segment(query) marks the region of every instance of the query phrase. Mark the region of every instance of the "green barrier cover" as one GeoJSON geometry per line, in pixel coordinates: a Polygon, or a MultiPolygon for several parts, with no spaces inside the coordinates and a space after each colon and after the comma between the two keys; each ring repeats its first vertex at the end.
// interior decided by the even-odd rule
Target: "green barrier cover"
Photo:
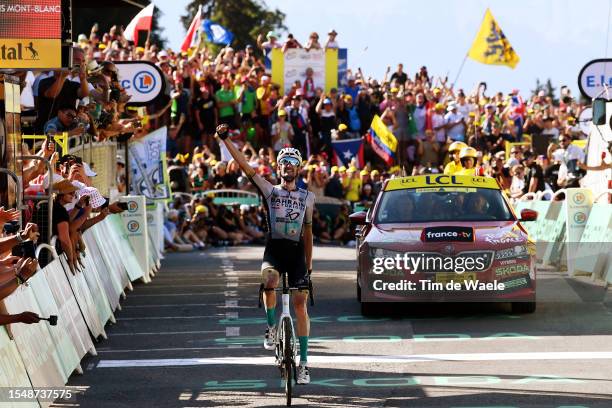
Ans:
{"type": "Polygon", "coordinates": [[[259,197],[215,197],[212,202],[217,205],[223,204],[228,205],[236,203],[241,204],[252,205],[259,206],[259,197]]]}
{"type": "Polygon", "coordinates": [[[83,274],[88,287],[92,296],[95,308],[99,318],[103,326],[110,320],[113,315],[110,305],[110,303],[103,288],[103,285],[99,276],[101,274],[91,252],[87,247],[83,261],[85,268],[85,270],[83,274]]]}
{"type": "Polygon", "coordinates": [[[575,270],[589,273],[593,273],[597,276],[601,276],[604,265],[607,259],[610,245],[605,236],[611,225],[612,212],[610,210],[610,204],[596,203],[592,206],[586,225],[576,252],[575,265],[575,270]]]}
{"type": "Polygon", "coordinates": [[[87,325],[94,338],[96,338],[104,333],[104,325],[100,320],[95,306],[93,297],[85,280],[84,272],[77,272],[74,276],[69,268],[68,264],[64,257],[60,257],[60,261],[80,309],[87,325]]]}
{"type": "Polygon", "coordinates": [[[127,271],[122,262],[126,262],[122,258],[121,253],[116,249],[114,241],[121,241],[120,246],[126,245],[121,239],[121,235],[117,236],[117,234],[112,235],[111,224],[116,215],[110,215],[102,222],[95,226],[99,228],[92,228],[94,233],[95,239],[98,244],[102,258],[107,266],[109,273],[112,273],[120,280],[122,289],[129,285],[130,279],[127,271]],[[113,236],[115,240],[108,240],[109,236],[113,236]]]}
{"type": "Polygon", "coordinates": [[[114,231],[114,235],[119,238],[113,243],[117,253],[121,254],[120,259],[123,264],[131,282],[144,277],[145,273],[141,265],[136,258],[133,250],[128,238],[128,234],[122,220],[118,217],[110,217],[109,228],[114,231]]]}
{"type": "MultiPolygon", "coordinates": [[[[0,365],[2,368],[2,375],[0,375],[0,387],[7,389],[22,388],[31,390],[32,386],[28,377],[25,366],[17,349],[15,342],[10,339],[5,328],[0,326],[0,365]]],[[[11,407],[28,408],[39,407],[38,402],[15,402],[17,403],[3,402],[2,406],[11,407]]]]}
{"type": "Polygon", "coordinates": [[[546,220],[542,230],[542,239],[546,241],[548,245],[546,246],[542,260],[545,265],[558,265],[560,262],[565,240],[566,216],[565,201],[553,201],[550,205],[548,213],[546,215],[546,220]]]}
{"type": "Polygon", "coordinates": [[[530,229],[530,234],[533,234],[532,239],[535,241],[541,241],[541,237],[543,228],[548,210],[551,202],[549,201],[534,201],[531,207],[531,209],[536,211],[538,213],[538,217],[534,224],[532,228],[533,232],[530,229]]]}
{"type": "Polygon", "coordinates": [[[96,261],[97,265],[104,273],[100,273],[99,277],[106,294],[111,310],[115,310],[119,304],[120,296],[123,290],[121,279],[104,260],[104,258],[100,252],[100,249],[93,233],[90,229],[83,234],[83,238],[87,246],[87,250],[96,261]]]}
{"type": "MultiPolygon", "coordinates": [[[[58,319],[58,327],[49,330],[54,343],[61,367],[66,380],[80,363],[80,357],[70,337],[68,331],[69,327],[67,319],[58,319]]],[[[54,299],[54,297],[44,273],[38,273],[35,279],[30,279],[29,284],[33,292],[40,310],[46,315],[52,315],[61,316],[61,311],[54,299]]]]}
{"type": "MultiPolygon", "coordinates": [[[[63,367],[48,324],[12,324],[11,329],[14,339],[27,372],[34,387],[62,387],[68,379],[63,372],[63,367]]],[[[4,300],[8,314],[18,314],[25,310],[33,312],[41,316],[47,314],[38,305],[31,286],[27,287],[22,286],[4,300]]],[[[44,279],[43,275],[36,274],[29,281],[44,279]]]]}

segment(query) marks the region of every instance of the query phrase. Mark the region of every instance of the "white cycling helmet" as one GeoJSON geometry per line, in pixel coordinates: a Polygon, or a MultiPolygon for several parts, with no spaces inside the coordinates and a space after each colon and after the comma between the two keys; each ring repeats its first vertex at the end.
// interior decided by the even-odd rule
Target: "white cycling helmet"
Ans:
{"type": "Polygon", "coordinates": [[[286,148],[281,149],[277,156],[277,163],[284,157],[293,157],[299,160],[300,163],[302,163],[302,159],[300,151],[298,149],[289,147],[284,147],[286,148]]]}

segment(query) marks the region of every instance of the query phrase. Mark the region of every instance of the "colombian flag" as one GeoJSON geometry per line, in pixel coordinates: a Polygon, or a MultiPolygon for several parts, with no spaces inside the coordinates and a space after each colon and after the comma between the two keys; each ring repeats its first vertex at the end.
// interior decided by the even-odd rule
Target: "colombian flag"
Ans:
{"type": "Polygon", "coordinates": [[[368,133],[367,138],[373,149],[388,165],[392,165],[394,159],[397,146],[397,139],[384,123],[378,115],[375,115],[371,123],[371,126],[368,133]]]}

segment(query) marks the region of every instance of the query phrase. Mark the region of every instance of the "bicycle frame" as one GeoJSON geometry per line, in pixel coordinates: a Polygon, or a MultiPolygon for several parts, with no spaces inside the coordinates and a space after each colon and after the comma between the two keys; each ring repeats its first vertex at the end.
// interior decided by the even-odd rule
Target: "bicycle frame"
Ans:
{"type": "Polygon", "coordinates": [[[282,331],[282,323],[287,317],[290,324],[291,332],[292,336],[291,343],[292,354],[291,359],[293,360],[295,356],[296,344],[296,340],[295,329],[292,317],[290,311],[290,290],[295,288],[290,288],[287,284],[287,275],[283,273],[282,280],[283,278],[282,295],[282,310],[281,314],[279,318],[279,324],[277,324],[276,331],[277,329],[276,337],[277,349],[281,344],[281,340],[285,334],[282,331]]]}

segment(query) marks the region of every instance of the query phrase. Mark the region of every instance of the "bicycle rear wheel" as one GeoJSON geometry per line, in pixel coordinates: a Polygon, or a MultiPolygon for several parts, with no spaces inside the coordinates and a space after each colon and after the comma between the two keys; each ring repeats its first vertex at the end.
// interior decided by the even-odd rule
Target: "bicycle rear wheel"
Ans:
{"type": "Polygon", "coordinates": [[[282,323],[283,341],[282,347],[284,356],[283,367],[283,375],[285,379],[286,406],[291,406],[293,383],[294,364],[292,343],[293,341],[290,319],[284,319],[282,323]]]}

